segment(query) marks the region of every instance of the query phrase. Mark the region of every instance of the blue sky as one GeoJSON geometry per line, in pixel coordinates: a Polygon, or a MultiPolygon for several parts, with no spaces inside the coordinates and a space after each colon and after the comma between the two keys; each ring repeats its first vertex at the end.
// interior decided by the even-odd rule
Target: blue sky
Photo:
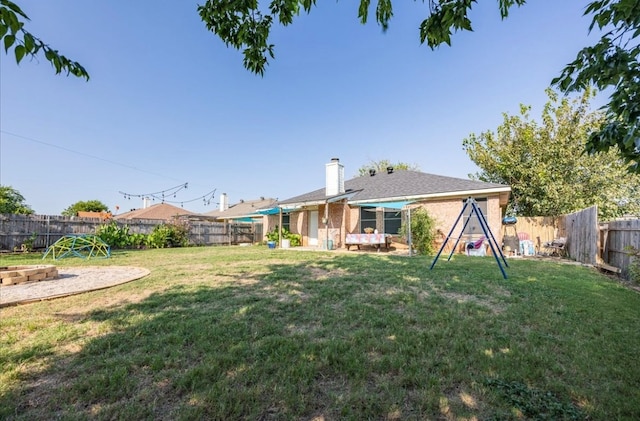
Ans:
{"type": "Polygon", "coordinates": [[[478,170],[462,149],[462,140],[470,134],[498,128],[504,112],[516,114],[521,103],[532,105],[536,117],[547,99],[544,90],[581,48],[594,41],[588,34],[589,19],[581,16],[588,1],[566,0],[538,0],[512,11],[510,18],[501,22],[496,0],[476,3],[471,16],[475,32],[454,34],[452,45],[433,50],[419,43],[418,25],[428,12],[426,3],[394,1],[395,15],[386,34],[373,22],[363,26],[358,22],[356,2],[320,2],[310,15],[301,15],[291,26],[274,28],[275,56],[263,78],[249,73],[242,65],[242,53],[226,47],[199,19],[195,2],[152,1],[21,0],[17,2],[31,19],[28,29],[67,56],[82,63],[91,75],[90,81],[57,75],[44,59],[16,64],[13,55],[0,54],[0,184],[15,187],[38,214],[57,214],[78,200],[99,200],[120,212],[143,206],[140,198],[125,199],[120,191],[135,195],[161,191],[188,181],[188,189],[166,199],[197,213],[215,210],[220,193],[228,193],[231,204],[264,196],[284,199],[324,186],[324,164],[337,156],[345,166],[345,175],[350,179],[363,164],[383,159],[417,165],[424,172],[464,178],[478,170]],[[208,206],[200,198],[215,189],[215,196],[208,206]]]}

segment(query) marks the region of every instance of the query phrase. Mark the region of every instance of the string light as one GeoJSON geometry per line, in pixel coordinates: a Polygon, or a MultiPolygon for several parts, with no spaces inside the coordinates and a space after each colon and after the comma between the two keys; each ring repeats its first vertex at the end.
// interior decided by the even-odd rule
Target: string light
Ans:
{"type": "Polygon", "coordinates": [[[163,190],[155,192],[135,194],[119,191],[119,194],[123,195],[125,199],[138,198],[149,198],[153,201],[157,200],[163,203],[170,203],[179,204],[183,207],[184,203],[190,203],[201,199],[205,205],[209,205],[214,197],[216,189],[213,190],[201,196],[188,200],[182,200],[176,201],[166,200],[166,197],[170,197],[177,198],[177,193],[188,188],[188,183],[185,183],[163,190]]]}

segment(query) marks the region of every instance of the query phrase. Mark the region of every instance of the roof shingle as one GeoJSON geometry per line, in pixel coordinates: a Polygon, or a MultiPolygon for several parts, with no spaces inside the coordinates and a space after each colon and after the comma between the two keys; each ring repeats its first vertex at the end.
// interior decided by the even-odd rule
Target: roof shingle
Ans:
{"type": "MultiPolygon", "coordinates": [[[[353,192],[349,202],[370,201],[383,201],[397,198],[410,197],[431,197],[440,195],[445,196],[458,192],[463,193],[497,189],[510,192],[509,186],[500,184],[443,176],[408,170],[397,170],[390,173],[378,173],[373,176],[361,176],[345,181],[345,192],[353,192]]],[[[280,205],[326,200],[325,187],[304,194],[279,201],[280,205]]]]}
{"type": "Polygon", "coordinates": [[[189,215],[196,215],[196,213],[187,210],[165,203],[159,203],[146,208],[138,209],[118,215],[113,218],[118,220],[123,219],[144,219],[165,220],[169,220],[176,216],[189,215]]]}

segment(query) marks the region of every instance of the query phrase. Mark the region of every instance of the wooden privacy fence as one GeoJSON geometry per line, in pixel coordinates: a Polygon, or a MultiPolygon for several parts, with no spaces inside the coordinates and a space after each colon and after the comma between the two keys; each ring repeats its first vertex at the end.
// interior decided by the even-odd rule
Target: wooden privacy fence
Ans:
{"type": "Polygon", "coordinates": [[[621,269],[623,275],[627,275],[629,266],[631,262],[631,255],[627,247],[632,247],[637,250],[640,249],[640,219],[627,219],[608,222],[600,225],[601,233],[601,240],[602,258],[605,263],[614,267],[621,269]]]}
{"type": "Polygon", "coordinates": [[[518,218],[518,230],[522,231],[527,229],[525,224],[530,220],[532,232],[543,232],[547,228],[547,242],[554,238],[565,237],[566,243],[564,251],[567,257],[579,262],[600,267],[615,272],[621,272],[623,276],[627,276],[631,258],[631,254],[627,248],[631,247],[640,250],[640,219],[622,219],[599,224],[597,206],[589,208],[573,213],[555,219],[555,233],[551,236],[550,226],[543,225],[536,226],[542,218],[518,218]]]}
{"type": "Polygon", "coordinates": [[[600,246],[599,242],[600,236],[600,232],[598,222],[597,206],[593,206],[581,211],[569,214],[564,216],[565,222],[566,238],[565,253],[572,259],[586,264],[595,265],[600,263],[600,246]]]}
{"type": "MultiPolygon", "coordinates": [[[[65,235],[93,234],[99,226],[110,222],[95,218],[85,218],[42,215],[24,215],[2,214],[0,218],[0,250],[7,251],[21,249],[23,244],[28,244],[34,249],[43,249],[49,246],[65,235]]],[[[226,223],[201,220],[189,220],[189,239],[191,245],[224,245],[259,242],[263,239],[262,223],[226,223]]],[[[125,221],[115,221],[119,226],[128,225],[130,233],[150,234],[157,225],[166,222],[159,220],[134,219],[125,221]]]]}
{"type": "MultiPolygon", "coordinates": [[[[533,242],[537,251],[541,251],[542,245],[546,242],[550,242],[557,238],[565,236],[564,217],[523,217],[519,216],[513,229],[519,233],[527,235],[533,242]]],[[[513,233],[509,232],[511,228],[503,226],[503,235],[509,235],[513,233]]]]}
{"type": "Polygon", "coordinates": [[[631,254],[627,248],[632,247],[640,250],[640,219],[623,219],[599,224],[597,207],[595,206],[577,212],[557,217],[518,217],[515,226],[503,227],[503,236],[514,234],[510,230],[516,231],[521,234],[526,234],[534,243],[538,252],[544,253],[544,244],[563,237],[567,240],[563,253],[568,257],[579,262],[600,267],[615,272],[620,272],[626,276],[631,262],[631,254]]]}

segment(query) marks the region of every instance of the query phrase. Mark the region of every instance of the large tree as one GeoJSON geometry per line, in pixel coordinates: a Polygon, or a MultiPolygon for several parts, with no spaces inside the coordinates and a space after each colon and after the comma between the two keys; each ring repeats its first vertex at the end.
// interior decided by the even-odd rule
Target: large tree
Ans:
{"type": "Polygon", "coordinates": [[[79,201],[71,205],[60,213],[64,216],[77,216],[78,211],[97,212],[109,212],[108,208],[105,204],[98,200],[90,200],[86,201],[79,201]]]}
{"type": "Polygon", "coordinates": [[[583,95],[572,100],[565,97],[559,100],[557,92],[548,89],[549,101],[543,109],[540,123],[530,118],[530,106],[521,106],[520,116],[504,114],[504,121],[496,131],[488,131],[478,135],[472,134],[463,141],[463,147],[471,159],[482,171],[472,176],[483,181],[509,184],[512,189],[510,210],[522,216],[555,216],[572,212],[594,205],[598,205],[600,217],[605,220],[626,214],[640,215],[640,174],[628,173],[623,160],[615,149],[588,154],[584,153],[584,143],[591,131],[601,123],[603,116],[601,112],[592,112],[588,106],[593,92],[587,89],[583,95]]]}
{"type": "Polygon", "coordinates": [[[379,173],[386,172],[389,167],[393,168],[393,170],[419,170],[419,166],[414,164],[410,164],[402,162],[393,163],[388,160],[385,159],[377,161],[369,161],[371,162],[362,166],[358,169],[358,176],[362,176],[369,175],[369,170],[374,170],[379,173]]]}
{"type": "Polygon", "coordinates": [[[24,214],[29,215],[35,212],[25,203],[25,199],[19,191],[10,186],[0,186],[0,214],[24,214]]]}
{"type": "Polygon", "coordinates": [[[63,72],[82,78],[89,79],[88,73],[80,63],[69,59],[25,29],[25,21],[29,21],[29,17],[24,13],[16,3],[8,0],[0,0],[0,40],[2,40],[2,46],[7,54],[12,47],[17,64],[21,62],[23,58],[27,56],[33,58],[37,57],[41,53],[47,61],[51,63],[55,70],[56,74],[63,72]]]}

